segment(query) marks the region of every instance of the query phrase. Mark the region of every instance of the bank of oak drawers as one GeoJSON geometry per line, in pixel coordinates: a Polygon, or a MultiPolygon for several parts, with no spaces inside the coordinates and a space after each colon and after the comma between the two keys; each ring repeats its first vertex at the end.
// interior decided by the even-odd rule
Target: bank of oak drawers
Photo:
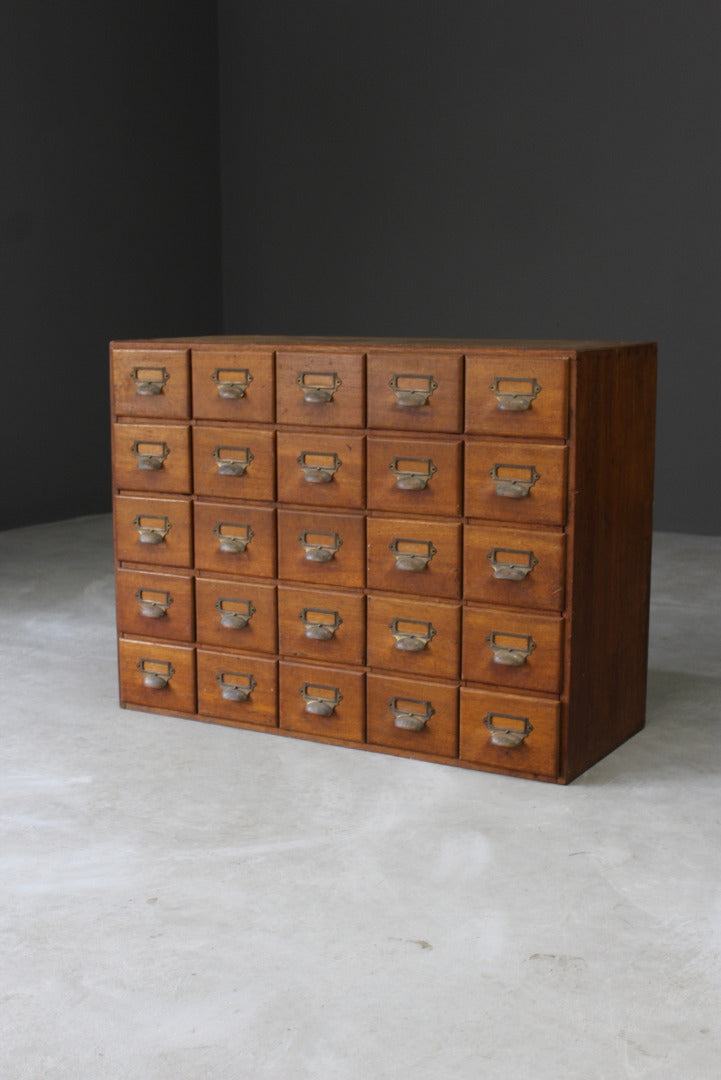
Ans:
{"type": "Polygon", "coordinates": [[[570,781],[642,728],[644,719],[653,472],[656,348],[648,343],[230,338],[120,342],[111,345],[113,483],[120,696],[122,706],[562,784],[570,781]]]}

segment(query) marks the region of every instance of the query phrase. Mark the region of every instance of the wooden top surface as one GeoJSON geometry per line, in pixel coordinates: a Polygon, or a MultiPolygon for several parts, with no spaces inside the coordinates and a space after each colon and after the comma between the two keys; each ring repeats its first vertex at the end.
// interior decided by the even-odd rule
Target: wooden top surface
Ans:
{"type": "Polygon", "coordinates": [[[465,352],[487,350],[541,351],[562,352],[570,354],[613,349],[646,346],[654,343],[642,341],[633,342],[625,341],[517,339],[430,338],[416,338],[344,336],[263,335],[219,335],[113,341],[111,347],[120,348],[177,347],[250,346],[290,348],[296,346],[316,346],[325,348],[342,347],[358,347],[364,350],[392,348],[455,348],[465,352]]]}

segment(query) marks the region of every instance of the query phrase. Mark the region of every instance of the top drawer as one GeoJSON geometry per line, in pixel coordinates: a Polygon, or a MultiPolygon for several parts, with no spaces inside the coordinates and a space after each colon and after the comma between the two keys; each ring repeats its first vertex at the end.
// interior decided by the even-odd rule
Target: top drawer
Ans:
{"type": "Polygon", "coordinates": [[[192,362],[193,414],[196,418],[230,420],[238,422],[272,422],[274,418],[274,376],[272,351],[212,350],[192,349],[192,362]]]}
{"type": "Polygon", "coordinates": [[[276,355],[276,387],[277,421],[301,426],[326,427],[365,427],[365,378],[363,353],[309,351],[305,351],[278,351],[276,355]]]}
{"type": "Polygon", "coordinates": [[[384,429],[409,430],[416,432],[459,432],[463,430],[463,357],[458,354],[430,350],[410,353],[374,352],[368,355],[367,364],[368,408],[368,427],[384,429]]]}
{"type": "Polygon", "coordinates": [[[537,438],[542,436],[565,438],[568,430],[568,357],[536,358],[532,355],[492,358],[471,355],[466,356],[466,432],[486,435],[495,434],[537,438]]]}
{"type": "Polygon", "coordinates": [[[190,415],[190,400],[188,352],[183,349],[139,349],[114,347],[111,351],[113,402],[112,407],[114,414],[140,417],[185,418],[190,415]]]}

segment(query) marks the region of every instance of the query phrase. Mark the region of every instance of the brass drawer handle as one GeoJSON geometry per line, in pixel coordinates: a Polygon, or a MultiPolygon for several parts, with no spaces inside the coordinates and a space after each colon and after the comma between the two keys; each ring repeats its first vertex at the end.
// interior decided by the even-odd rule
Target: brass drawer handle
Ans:
{"type": "Polygon", "coordinates": [[[338,612],[325,609],[304,608],[299,614],[299,618],[304,627],[304,637],[315,640],[329,640],[333,638],[337,630],[343,621],[338,612]]]}
{"type": "Polygon", "coordinates": [[[218,546],[220,551],[227,553],[241,553],[245,552],[254,535],[252,528],[248,525],[223,522],[218,522],[212,530],[219,542],[218,546]]]}
{"type": "Polygon", "coordinates": [[[393,697],[388,704],[394,716],[394,725],[401,729],[413,731],[420,731],[424,729],[435,712],[430,701],[415,699],[407,699],[399,697],[393,697]],[[421,710],[414,708],[414,706],[422,706],[421,710]]]}
{"type": "Polygon", "coordinates": [[[409,458],[395,457],[388,466],[396,478],[396,487],[402,490],[420,490],[425,489],[430,479],[437,471],[437,467],[430,458],[409,458]]]}
{"type": "Polygon", "coordinates": [[[431,374],[393,374],[388,382],[396,396],[396,404],[403,407],[417,408],[426,405],[430,397],[439,386],[431,374]]]}
{"type": "Polygon", "coordinates": [[[136,440],[132,445],[131,449],[136,459],[136,467],[142,471],[151,471],[161,469],[170,452],[169,448],[165,442],[148,442],[141,440],[136,440]]]}
{"type": "Polygon", "coordinates": [[[221,697],[225,700],[236,702],[243,702],[248,700],[257,684],[256,680],[252,674],[222,671],[215,676],[221,690],[221,697]]]}
{"type": "Polygon", "coordinates": [[[137,530],[139,535],[137,540],[141,543],[156,545],[164,542],[167,535],[171,527],[171,523],[167,516],[144,515],[138,514],[133,521],[133,525],[137,530]]]}
{"type": "Polygon", "coordinates": [[[303,394],[303,400],[309,403],[321,404],[331,402],[336,392],[343,383],[336,372],[323,372],[303,371],[298,375],[296,380],[303,394]]]}
{"type": "Polygon", "coordinates": [[[338,704],[343,700],[343,696],[337,687],[327,686],[319,684],[304,683],[299,691],[305,703],[305,712],[313,715],[328,716],[333,714],[338,704]]]}
{"type": "Polygon", "coordinates": [[[165,367],[134,367],[132,373],[132,377],[135,384],[135,393],[142,396],[152,396],[159,395],[163,390],[170,377],[169,373],[165,367]]]}
{"type": "Polygon", "coordinates": [[[389,547],[396,560],[396,568],[405,571],[419,572],[425,570],[431,560],[437,551],[431,541],[424,541],[407,538],[394,538],[389,547]]]}
{"type": "Polygon", "coordinates": [[[499,463],[495,463],[489,471],[489,475],[496,486],[496,492],[498,496],[517,499],[524,498],[528,496],[532,487],[540,477],[535,467],[522,465],[499,463]],[[499,470],[512,471],[517,475],[499,475],[499,470]]]}
{"type": "Polygon", "coordinates": [[[396,641],[395,648],[401,651],[418,652],[424,650],[437,633],[431,622],[394,618],[388,625],[396,641]]]}
{"type": "Polygon", "coordinates": [[[518,581],[525,579],[538,563],[538,559],[532,551],[509,549],[494,547],[487,555],[493,569],[495,579],[518,581]],[[521,555],[522,559],[512,557],[521,555]]]}
{"type": "Polygon", "coordinates": [[[541,387],[535,378],[498,377],[489,385],[497,400],[497,408],[504,411],[524,411],[530,409],[533,401],[541,390],[541,387]]]}
{"type": "Polygon", "coordinates": [[[165,689],[175,672],[173,665],[168,661],[158,660],[150,658],[141,658],[136,665],[137,669],[143,674],[143,685],[148,688],[153,689],[165,689]],[[153,667],[145,666],[147,665],[153,665],[153,667]]]}
{"type": "Polygon", "coordinates": [[[343,542],[337,533],[316,532],[312,530],[305,530],[297,537],[305,551],[305,560],[325,563],[333,559],[343,542]]]}
{"type": "Polygon", "coordinates": [[[212,455],[217,465],[217,473],[224,476],[240,476],[244,475],[250,463],[255,459],[249,447],[217,446],[212,450],[212,455]]]}
{"type": "Polygon", "coordinates": [[[483,722],[490,732],[491,742],[495,745],[510,748],[518,747],[527,737],[534,728],[527,717],[521,717],[508,714],[490,712],[484,717],[483,722]],[[506,725],[496,725],[495,720],[513,721],[522,725],[520,728],[506,725]]]}
{"type": "Polygon", "coordinates": [[[250,600],[238,600],[233,598],[221,597],[216,600],[214,605],[220,616],[220,625],[225,628],[232,629],[242,629],[246,627],[257,610],[250,600]],[[230,608],[231,604],[236,606],[230,608]]]}
{"type": "Polygon", "coordinates": [[[524,635],[508,633],[501,631],[492,631],[486,636],[486,641],[493,653],[493,662],[500,665],[518,667],[523,665],[536,647],[531,635],[524,635]],[[497,639],[504,639],[503,644],[497,639]],[[512,643],[512,638],[517,644],[512,643]]]}
{"type": "Polygon", "coordinates": [[[139,587],[135,593],[135,597],[138,603],[141,616],[156,619],[166,616],[170,605],[174,601],[169,591],[153,590],[146,589],[139,587]]]}
{"type": "Polygon", "coordinates": [[[332,481],[335,474],[342,464],[342,462],[337,453],[328,454],[311,451],[302,451],[296,460],[300,465],[303,471],[305,481],[311,483],[327,483],[332,481]]]}
{"type": "Polygon", "coordinates": [[[218,368],[212,373],[211,378],[216,386],[219,398],[231,400],[244,397],[248,387],[253,380],[253,376],[248,369],[222,369],[218,368]]]}

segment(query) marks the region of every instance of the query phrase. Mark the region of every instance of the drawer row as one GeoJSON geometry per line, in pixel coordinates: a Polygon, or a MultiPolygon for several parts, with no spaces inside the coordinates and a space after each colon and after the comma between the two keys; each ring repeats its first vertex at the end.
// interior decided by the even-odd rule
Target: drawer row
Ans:
{"type": "Polygon", "coordinates": [[[553,611],[563,611],[565,576],[565,536],[561,532],[503,527],[492,522],[465,524],[431,519],[370,517],[357,513],[330,513],[183,499],[120,495],[115,498],[116,553],[119,561],[237,575],[248,578],[277,579],[325,587],[358,588],[475,601],[553,611]]]}
{"type": "Polygon", "coordinates": [[[120,347],[112,349],[113,413],[135,417],[184,418],[269,423],[275,422],[314,427],[371,428],[429,432],[455,432],[565,438],[568,426],[568,359],[564,356],[502,355],[464,355],[456,350],[436,349],[419,352],[292,349],[147,349],[120,347]]]}
{"type": "Polygon", "coordinates": [[[118,630],[123,634],[205,645],[251,653],[302,658],[315,662],[363,666],[403,672],[409,676],[428,676],[492,684],[519,690],[559,693],[562,677],[563,619],[553,615],[445,601],[269,584],[121,569],[117,573],[118,630]]]}
{"type": "Polygon", "coordinates": [[[197,494],[210,497],[303,504],[329,508],[374,509],[403,513],[471,517],[542,524],[564,524],[566,508],[567,447],[536,442],[483,439],[402,438],[296,431],[273,431],[233,426],[115,423],[113,427],[114,477],[117,488],[153,493],[197,494]]]}
{"type": "Polygon", "coordinates": [[[408,678],[275,659],[132,639],[119,640],[121,701],[125,704],[189,714],[233,724],[282,729],[291,733],[465,761],[471,764],[553,777],[557,771],[560,703],[549,700],[408,678]]]}

